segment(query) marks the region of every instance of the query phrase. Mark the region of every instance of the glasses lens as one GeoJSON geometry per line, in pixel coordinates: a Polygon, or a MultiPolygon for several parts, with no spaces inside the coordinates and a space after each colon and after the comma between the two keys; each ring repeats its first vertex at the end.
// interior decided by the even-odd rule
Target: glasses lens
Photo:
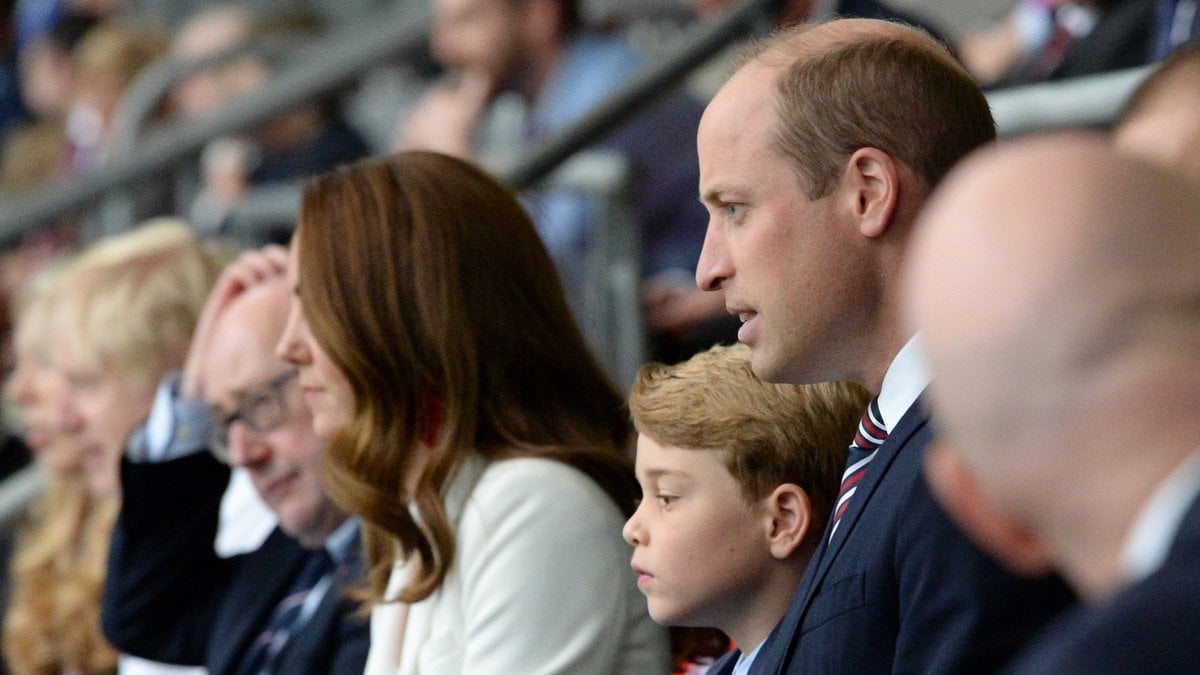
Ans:
{"type": "Polygon", "coordinates": [[[209,439],[209,449],[221,462],[230,463],[230,431],[234,423],[242,422],[248,430],[258,436],[272,431],[279,427],[288,417],[288,408],[285,387],[298,373],[293,370],[285,373],[268,382],[261,389],[244,394],[237,409],[230,416],[225,416],[214,410],[213,415],[214,426],[209,439]]]}
{"type": "Polygon", "coordinates": [[[228,442],[228,431],[230,422],[220,416],[214,413],[213,418],[213,426],[209,436],[208,445],[209,450],[220,462],[228,464],[230,461],[230,454],[228,442]]]}

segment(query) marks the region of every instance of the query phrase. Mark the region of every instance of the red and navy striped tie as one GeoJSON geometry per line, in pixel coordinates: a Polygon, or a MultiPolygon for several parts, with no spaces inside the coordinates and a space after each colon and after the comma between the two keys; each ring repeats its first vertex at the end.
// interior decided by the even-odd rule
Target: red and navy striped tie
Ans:
{"type": "Polygon", "coordinates": [[[843,475],[837,501],[834,508],[834,517],[829,539],[831,543],[851,498],[856,491],[859,483],[865,475],[867,467],[886,438],[888,433],[881,416],[877,398],[871,401],[861,420],[854,440],[849,447],[848,464],[843,475]]]}

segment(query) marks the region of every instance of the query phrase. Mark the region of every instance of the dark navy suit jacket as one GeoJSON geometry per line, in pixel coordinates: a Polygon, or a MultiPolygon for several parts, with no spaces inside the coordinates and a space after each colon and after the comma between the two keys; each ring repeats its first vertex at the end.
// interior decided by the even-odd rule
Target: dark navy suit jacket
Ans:
{"type": "Polygon", "coordinates": [[[785,616],[764,643],[753,664],[751,673],[977,673],[997,670],[1040,628],[1074,602],[1074,596],[1060,579],[1031,580],[1010,575],[974,545],[951,523],[930,492],[922,472],[923,454],[933,433],[919,399],[895,426],[868,469],[848,507],[832,545],[828,546],[828,527],[785,616]]]}
{"type": "MultiPolygon", "coordinates": [[[[102,613],[103,628],[110,642],[123,652],[162,662],[207,666],[210,675],[232,674],[250,643],[259,635],[279,601],[284,597],[307,555],[297,542],[276,528],[258,550],[222,560],[213,551],[221,498],[230,472],[206,452],[161,463],[122,463],[123,505],[113,534],[102,613]]],[[[367,620],[353,615],[356,606],[333,587],[323,597],[314,614],[286,644],[278,660],[278,673],[329,673],[361,675],[370,643],[367,620]]],[[[356,546],[339,574],[340,578],[359,577],[363,570],[356,546]]]]}
{"type": "Polygon", "coordinates": [[[1149,576],[1099,606],[1077,608],[1043,634],[1008,670],[1012,673],[1194,673],[1200,671],[1200,498],[1191,505],[1162,566],[1149,576]]]}

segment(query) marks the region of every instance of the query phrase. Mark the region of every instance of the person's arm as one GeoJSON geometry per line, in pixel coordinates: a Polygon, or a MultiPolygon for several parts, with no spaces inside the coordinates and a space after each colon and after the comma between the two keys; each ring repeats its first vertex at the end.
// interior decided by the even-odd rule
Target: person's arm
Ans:
{"type": "Polygon", "coordinates": [[[668,672],[669,662],[664,629],[651,623],[629,567],[629,551],[621,537],[622,517],[606,495],[585,475],[560,463],[543,460],[509,460],[495,463],[478,485],[464,512],[459,539],[459,570],[462,577],[464,623],[461,671],[484,675],[492,673],[568,673],[605,675],[619,671],[632,650],[646,655],[636,672],[668,672]]]}
{"type": "Polygon", "coordinates": [[[237,561],[218,558],[212,545],[217,530],[220,500],[228,481],[229,469],[204,452],[166,461],[136,463],[126,459],[122,462],[123,505],[112,535],[102,609],[102,621],[106,638],[123,652],[157,661],[194,665],[202,664],[226,580],[237,561]]]}

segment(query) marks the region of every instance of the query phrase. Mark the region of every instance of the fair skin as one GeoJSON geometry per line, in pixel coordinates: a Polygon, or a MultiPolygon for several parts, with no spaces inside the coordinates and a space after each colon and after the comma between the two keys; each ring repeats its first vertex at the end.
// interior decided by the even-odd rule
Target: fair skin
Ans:
{"type": "MultiPolygon", "coordinates": [[[[207,322],[207,334],[197,334],[205,349],[195,357],[199,391],[211,404],[218,419],[227,419],[254,399],[267,395],[264,385],[288,370],[289,366],[274,355],[274,346],[282,332],[289,302],[289,288],[280,269],[258,281],[249,280],[247,258],[258,253],[245,255],[223,275],[209,301],[214,318],[207,322]],[[230,292],[231,288],[240,285],[243,290],[230,292]]],[[[238,418],[229,427],[230,464],[246,469],[264,502],[278,515],[281,528],[307,548],[318,548],[347,517],[324,493],[323,462],[326,443],[313,432],[311,416],[301,399],[295,379],[281,387],[287,413],[279,427],[260,433],[238,418]]]]}
{"type": "Polygon", "coordinates": [[[148,414],[155,394],[155,386],[149,379],[128,373],[123,373],[112,367],[86,358],[68,339],[61,335],[54,339],[53,360],[67,382],[67,404],[78,413],[80,424],[79,437],[82,449],[84,472],[90,492],[96,497],[114,497],[120,494],[119,460],[129,436],[148,414]]]}
{"type": "Polygon", "coordinates": [[[19,323],[16,343],[15,368],[4,385],[3,394],[6,400],[19,407],[24,441],[41,465],[57,477],[72,478],[81,476],[83,469],[79,443],[75,435],[79,430],[79,419],[67,401],[68,388],[64,377],[41,361],[30,349],[23,335],[30,328],[19,323]]]}
{"type": "Polygon", "coordinates": [[[810,522],[809,502],[803,490],[792,483],[781,485],[765,498],[750,501],[722,462],[718,451],[665,446],[642,434],[638,440],[636,472],[644,497],[622,531],[624,537],[634,548],[631,564],[638,577],[638,586],[646,596],[651,616],[658,624],[720,628],[747,652],[762,642],[783,615],[808,562],[798,552],[810,522]]]}
{"type": "Polygon", "coordinates": [[[553,0],[436,0],[432,3],[433,21],[431,38],[434,58],[452,72],[452,77],[433,85],[398,129],[396,145],[398,149],[427,149],[462,157],[470,157],[472,135],[481,115],[494,96],[500,91],[515,90],[528,100],[535,99],[557,62],[562,45],[557,26],[558,11],[553,0]]]}
{"type": "Polygon", "coordinates": [[[752,369],[764,381],[795,384],[851,379],[877,391],[888,363],[907,338],[893,312],[888,280],[900,263],[896,247],[884,250],[883,242],[899,200],[901,169],[884,153],[868,147],[851,154],[832,192],[816,199],[808,199],[790,162],[773,146],[775,115],[770,93],[779,70],[756,60],[734,75],[707,107],[699,127],[700,196],[710,218],[695,278],[702,290],[724,292],[726,310],[743,321],[737,338],[752,348],[752,369]]]}
{"type": "Polygon", "coordinates": [[[286,326],[276,348],[278,356],[299,369],[299,380],[305,402],[311,412],[313,428],[317,436],[327,440],[331,438],[351,421],[353,415],[354,395],[348,380],[340,369],[336,366],[313,336],[303,311],[298,276],[298,245],[300,234],[298,230],[287,261],[287,282],[292,291],[286,326]]]}
{"type": "Polygon", "coordinates": [[[1194,181],[1200,181],[1200,123],[1195,112],[1200,106],[1200,93],[1196,89],[1195,77],[1184,87],[1180,87],[1156,99],[1132,118],[1124,122],[1115,132],[1114,141],[1118,149],[1178,171],[1194,181]]]}
{"type": "Polygon", "coordinates": [[[926,213],[908,277],[907,302],[910,321],[922,327],[928,359],[935,376],[930,392],[945,435],[926,455],[926,473],[935,492],[951,515],[984,546],[1019,572],[1060,571],[1084,598],[1098,602],[1128,584],[1121,555],[1137,514],[1170,473],[1195,451],[1200,425],[1192,414],[1200,384],[1200,357],[1194,338],[1200,325],[1195,309],[1195,197],[1181,179],[1116,154],[1101,138],[1066,136],[1034,139],[991,150],[972,159],[953,174],[926,213]]]}

